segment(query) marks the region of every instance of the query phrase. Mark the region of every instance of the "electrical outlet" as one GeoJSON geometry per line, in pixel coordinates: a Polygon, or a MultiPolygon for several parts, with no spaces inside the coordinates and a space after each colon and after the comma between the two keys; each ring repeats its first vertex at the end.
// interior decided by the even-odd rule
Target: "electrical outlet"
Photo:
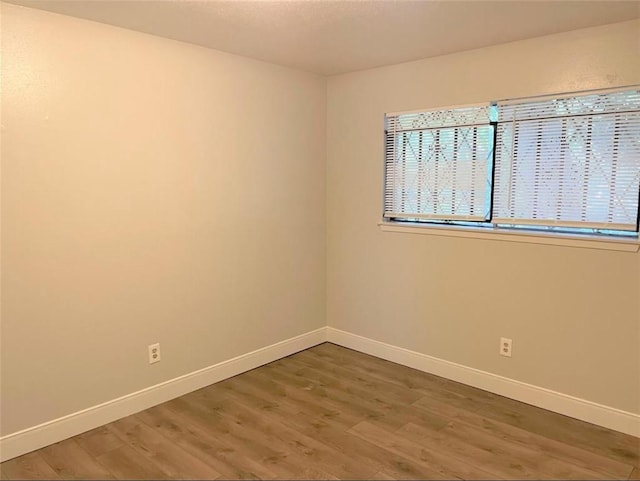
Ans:
{"type": "Polygon", "coordinates": [[[501,338],[500,341],[500,351],[499,351],[502,356],[511,357],[512,357],[512,339],[505,338],[501,338]]]}
{"type": "Polygon", "coordinates": [[[151,364],[158,362],[161,360],[160,351],[160,345],[161,344],[157,343],[148,346],[148,350],[149,362],[151,364]]]}

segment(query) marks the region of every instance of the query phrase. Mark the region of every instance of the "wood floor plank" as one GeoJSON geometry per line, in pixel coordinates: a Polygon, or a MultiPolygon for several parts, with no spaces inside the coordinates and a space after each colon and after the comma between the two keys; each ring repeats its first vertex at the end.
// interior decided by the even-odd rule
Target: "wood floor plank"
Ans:
{"type": "MultiPolygon", "coordinates": [[[[318,415],[335,420],[349,427],[364,419],[382,417],[383,413],[378,409],[374,410],[369,406],[362,406],[341,395],[336,396],[312,383],[308,389],[300,389],[296,391],[286,388],[282,389],[277,386],[271,387],[243,377],[239,377],[229,380],[222,385],[221,389],[231,389],[236,396],[241,393],[247,397],[259,398],[278,401],[271,404],[275,407],[281,404],[309,413],[313,416],[318,415]]],[[[270,406],[265,406],[266,410],[270,406]]]]}
{"type": "Polygon", "coordinates": [[[281,447],[265,443],[263,439],[256,439],[251,431],[244,426],[235,423],[233,419],[223,413],[224,408],[230,404],[228,400],[209,406],[200,402],[194,397],[184,397],[165,403],[170,409],[182,415],[191,422],[199,424],[201,429],[213,436],[217,436],[224,444],[237,451],[241,452],[265,466],[271,473],[289,473],[289,451],[281,449],[281,447]]]}
{"type": "Polygon", "coordinates": [[[72,438],[43,448],[40,452],[42,457],[54,470],[61,479],[115,479],[109,470],[99,463],[86,451],[79,444],[76,439],[72,438]]]}
{"type": "MultiPolygon", "coordinates": [[[[325,373],[306,364],[298,364],[295,359],[288,359],[288,365],[298,368],[297,375],[305,377],[309,382],[307,392],[323,405],[329,405],[338,411],[356,418],[360,415],[360,421],[363,417],[372,422],[376,422],[393,429],[397,429],[409,421],[408,416],[422,417],[422,422],[429,422],[429,417],[434,426],[442,427],[447,423],[433,414],[426,416],[417,410],[412,409],[407,402],[402,403],[386,397],[381,386],[374,389],[368,390],[341,380],[333,375],[325,373]]],[[[272,369],[264,383],[286,383],[282,374],[272,369]]],[[[253,377],[266,376],[266,373],[254,372],[253,377]]],[[[416,398],[412,395],[408,400],[416,398]]]]}
{"type": "Polygon", "coordinates": [[[215,448],[215,454],[217,458],[221,458],[255,477],[266,479],[277,478],[279,473],[283,477],[295,470],[288,466],[289,452],[277,449],[253,438],[250,433],[245,431],[242,426],[235,424],[233,420],[219,412],[224,405],[216,405],[216,415],[219,419],[211,423],[207,411],[207,407],[199,404],[197,399],[192,398],[185,402],[186,406],[178,406],[174,403],[166,403],[173,416],[178,415],[178,419],[182,425],[186,425],[191,433],[215,448]]]}
{"type": "Polygon", "coordinates": [[[565,459],[560,459],[554,456],[549,456],[534,446],[511,442],[484,430],[460,422],[453,422],[441,432],[445,435],[456,438],[457,440],[497,454],[505,457],[509,457],[511,461],[527,467],[543,478],[550,479],[600,479],[604,476],[589,467],[579,466],[565,459]]]}
{"type": "Polygon", "coordinates": [[[499,398],[500,396],[470,386],[404,366],[382,359],[329,343],[325,343],[315,347],[310,351],[328,361],[363,374],[421,393],[428,393],[435,390],[446,390],[465,395],[473,395],[481,399],[490,399],[499,398]]]}
{"type": "Polygon", "coordinates": [[[170,478],[195,479],[215,479],[221,475],[216,470],[188,453],[164,437],[142,422],[135,416],[130,416],[109,424],[110,428],[114,431],[140,454],[148,459],[165,472],[170,478]]]}
{"type": "Polygon", "coordinates": [[[640,479],[640,439],[563,416],[423,372],[327,343],[326,343],[199,390],[35,452],[0,464],[1,479],[117,478],[122,479],[389,479],[640,479]]]}
{"type": "MultiPolygon", "coordinates": [[[[367,396],[365,392],[360,392],[360,397],[354,402],[358,405],[366,403],[372,410],[364,416],[350,416],[348,424],[344,425],[347,429],[365,419],[390,428],[396,429],[409,422],[414,422],[430,426],[436,429],[444,427],[448,423],[447,419],[435,413],[417,409],[408,402],[413,396],[404,402],[376,400],[369,405],[371,395],[367,396]]],[[[289,388],[287,395],[291,396],[291,391],[295,389],[295,383],[290,376],[284,375],[275,366],[271,366],[267,369],[254,371],[251,377],[247,376],[247,380],[262,378],[261,383],[271,383],[289,388]]],[[[321,402],[313,397],[318,387],[308,380],[306,368],[298,370],[297,376],[307,379],[307,385],[303,389],[304,394],[300,394],[299,388],[296,396],[306,396],[300,407],[302,409],[311,402],[321,402]]],[[[331,396],[333,400],[338,402],[346,400],[344,394],[350,394],[344,389],[339,387],[334,389],[325,388],[326,384],[320,384],[320,391],[331,396]]],[[[378,392],[385,387],[375,386],[372,392],[378,392]]],[[[337,407],[339,414],[341,407],[338,403],[337,407]]],[[[352,405],[354,400],[352,398],[348,404],[352,405]]]]}
{"type": "MultiPolygon", "coordinates": [[[[496,472],[488,471],[477,466],[466,462],[464,456],[458,456],[435,449],[431,449],[431,445],[416,442],[385,430],[366,421],[364,421],[348,431],[388,450],[405,455],[422,463],[435,473],[430,476],[431,479],[497,479],[502,477],[496,472]]],[[[387,469],[383,472],[397,476],[397,472],[390,473],[387,469]]]]}
{"type": "Polygon", "coordinates": [[[571,444],[581,448],[640,468],[640,439],[621,433],[529,405],[508,399],[503,398],[491,405],[481,408],[477,413],[488,418],[506,423],[561,442],[571,444]]]}
{"type": "MultiPolygon", "coordinates": [[[[208,401],[205,391],[197,395],[181,398],[182,405],[178,406],[175,400],[167,404],[173,409],[180,409],[183,415],[199,422],[204,429],[209,430],[211,434],[217,433],[222,441],[232,448],[245,453],[252,458],[256,460],[279,478],[290,479],[294,478],[296,474],[307,468],[300,456],[288,445],[265,438],[264,433],[256,432],[255,428],[233,415],[234,408],[231,400],[219,401],[208,401]],[[209,420],[213,413],[216,418],[213,425],[209,420]]],[[[275,403],[268,403],[269,408],[278,405],[275,403]]]]}
{"type": "Polygon", "coordinates": [[[476,412],[485,407],[490,403],[494,402],[494,398],[486,396],[481,390],[479,395],[473,392],[465,393],[452,391],[443,389],[444,390],[432,390],[423,394],[423,396],[413,404],[420,407],[424,402],[429,402],[433,400],[439,401],[443,404],[457,410],[463,410],[471,412],[476,412]]]}
{"type": "Polygon", "coordinates": [[[241,426],[244,432],[251,435],[253,441],[260,441],[266,446],[271,446],[283,452],[290,453],[286,458],[289,462],[300,461],[299,465],[293,467],[295,472],[308,466],[341,478],[358,479],[373,474],[372,470],[362,465],[348,456],[312,438],[273,419],[268,419],[259,412],[250,409],[238,403],[229,403],[221,412],[223,416],[228,416],[236,426],[241,426]]]}
{"type": "Polygon", "coordinates": [[[274,479],[277,475],[257,461],[237,450],[223,440],[221,436],[217,436],[204,429],[197,423],[193,423],[189,419],[170,409],[165,405],[160,405],[142,412],[137,415],[140,420],[148,425],[192,455],[211,466],[220,473],[223,479],[274,479]]]}
{"type": "Polygon", "coordinates": [[[104,426],[100,427],[74,437],[79,445],[93,457],[97,457],[110,451],[118,448],[124,445],[123,441],[104,426]]]}
{"type": "Polygon", "coordinates": [[[375,473],[374,474],[371,479],[374,480],[394,480],[395,478],[389,475],[383,471],[379,471],[375,473]]]}
{"type": "Polygon", "coordinates": [[[444,430],[436,431],[425,429],[414,424],[409,424],[396,433],[403,437],[425,445],[444,453],[449,453],[469,463],[487,470],[502,478],[511,479],[607,479],[599,474],[553,458],[548,457],[525,446],[520,446],[502,442],[499,438],[489,435],[469,426],[462,428],[458,426],[445,428],[444,430]]]}
{"type": "Polygon", "coordinates": [[[232,382],[225,384],[224,388],[230,397],[236,401],[241,400],[246,404],[265,413],[280,412],[287,416],[295,413],[309,420],[319,418],[346,429],[366,418],[362,415],[356,416],[346,413],[327,403],[323,403],[312,394],[304,390],[287,390],[286,397],[278,398],[278,402],[266,402],[267,397],[273,398],[272,390],[268,387],[244,378],[236,378],[232,382]]]}
{"type": "Polygon", "coordinates": [[[341,479],[322,471],[312,468],[307,468],[309,469],[304,469],[296,479],[307,480],[337,480],[341,479]]]}
{"type": "Polygon", "coordinates": [[[380,380],[367,375],[361,374],[346,367],[324,360],[310,351],[304,351],[293,356],[292,362],[286,365],[297,363],[307,365],[302,371],[304,376],[326,386],[339,387],[347,387],[353,389],[353,393],[363,393],[374,394],[374,399],[381,398],[388,402],[410,403],[420,398],[422,394],[402,387],[395,384],[380,380]]]}
{"type": "Polygon", "coordinates": [[[386,450],[368,442],[364,442],[346,431],[339,424],[333,423],[331,419],[321,418],[311,419],[303,413],[283,410],[284,409],[271,409],[265,412],[261,412],[259,404],[252,403],[250,399],[238,396],[238,403],[244,405],[265,417],[288,426],[297,431],[306,435],[312,439],[319,441],[341,453],[348,453],[360,462],[375,469],[383,469],[389,472],[401,473],[403,478],[409,475],[420,478],[427,478],[430,472],[424,470],[422,466],[403,456],[386,450]]]}
{"type": "Polygon", "coordinates": [[[421,393],[398,385],[394,383],[379,379],[359,372],[349,368],[349,365],[344,365],[326,361],[312,350],[307,350],[296,354],[292,360],[308,363],[309,367],[315,371],[321,374],[331,378],[334,383],[341,384],[347,384],[360,387],[370,393],[375,393],[392,402],[406,403],[410,403],[420,398],[421,393]]]}
{"type": "Polygon", "coordinates": [[[0,479],[20,480],[43,479],[61,479],[56,473],[41,456],[37,451],[7,461],[0,464],[0,479]]]}
{"type": "Polygon", "coordinates": [[[118,448],[110,451],[97,457],[96,460],[106,468],[118,479],[124,480],[135,479],[147,479],[162,480],[170,478],[162,469],[142,455],[132,447],[126,444],[118,448]]]}
{"type": "MultiPolygon", "coordinates": [[[[448,413],[450,420],[459,423],[463,423],[473,426],[514,444],[530,447],[546,455],[567,461],[585,469],[597,472],[603,476],[618,479],[625,479],[633,469],[631,465],[600,455],[566,443],[560,442],[502,422],[496,421],[466,410],[452,408],[448,405],[437,400],[426,397],[413,404],[426,411],[434,410],[439,413],[448,413]]],[[[417,422],[411,421],[424,427],[428,427],[417,422]]]]}

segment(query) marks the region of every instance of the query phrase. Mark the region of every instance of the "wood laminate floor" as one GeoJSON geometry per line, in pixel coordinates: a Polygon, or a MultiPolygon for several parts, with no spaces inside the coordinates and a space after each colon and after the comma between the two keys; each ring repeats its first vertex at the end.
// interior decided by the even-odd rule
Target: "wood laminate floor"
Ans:
{"type": "Polygon", "coordinates": [[[640,439],[583,422],[337,346],[325,343],[99,428],[1,464],[2,479],[328,479],[640,479],[640,439]]]}

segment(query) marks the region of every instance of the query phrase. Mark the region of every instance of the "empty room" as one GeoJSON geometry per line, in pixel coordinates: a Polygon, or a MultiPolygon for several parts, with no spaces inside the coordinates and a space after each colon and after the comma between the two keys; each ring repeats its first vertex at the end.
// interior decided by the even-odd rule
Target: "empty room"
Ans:
{"type": "Polygon", "coordinates": [[[9,0],[0,2],[1,198],[0,479],[640,479],[640,1],[168,0],[9,0]]]}

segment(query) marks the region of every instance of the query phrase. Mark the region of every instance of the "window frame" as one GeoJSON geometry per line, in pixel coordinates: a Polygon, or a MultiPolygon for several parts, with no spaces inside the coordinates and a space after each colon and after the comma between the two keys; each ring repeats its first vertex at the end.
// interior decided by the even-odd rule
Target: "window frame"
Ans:
{"type": "MultiPolygon", "coordinates": [[[[385,113],[384,118],[383,187],[382,206],[382,220],[378,223],[382,231],[427,234],[443,236],[465,237],[548,244],[630,251],[635,252],[639,250],[640,242],[640,192],[637,213],[636,231],[627,231],[576,226],[575,228],[555,227],[551,224],[535,226],[528,224],[510,224],[502,222],[498,223],[494,222],[494,201],[496,185],[496,153],[497,145],[494,138],[493,152],[490,161],[491,169],[489,173],[491,178],[490,191],[490,209],[488,221],[470,221],[411,218],[409,213],[405,218],[395,218],[387,216],[388,134],[388,118],[393,116],[462,109],[481,106],[491,106],[521,102],[535,102],[594,94],[609,94],[632,90],[640,90],[640,85],[630,85],[621,87],[549,94],[527,97],[506,99],[478,104],[460,105],[409,111],[385,113]]],[[[490,121],[487,125],[492,125],[496,133],[498,122],[490,121]]]]}

